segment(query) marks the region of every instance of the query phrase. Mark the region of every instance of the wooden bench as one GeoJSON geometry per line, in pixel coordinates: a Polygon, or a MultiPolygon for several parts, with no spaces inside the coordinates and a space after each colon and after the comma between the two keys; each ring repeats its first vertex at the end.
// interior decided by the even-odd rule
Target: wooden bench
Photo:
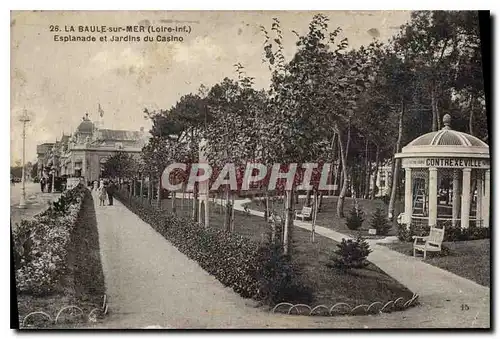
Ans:
{"type": "Polygon", "coordinates": [[[429,235],[424,237],[418,236],[413,236],[414,241],[413,248],[413,256],[415,257],[417,251],[423,252],[423,257],[425,261],[427,251],[432,252],[441,252],[441,247],[444,237],[445,228],[439,229],[431,226],[430,230],[429,235]]]}
{"type": "Polygon", "coordinates": [[[311,218],[312,212],[312,207],[307,207],[305,206],[301,209],[303,210],[296,210],[295,213],[295,219],[300,218],[301,218],[303,222],[307,217],[307,219],[311,218]]]}

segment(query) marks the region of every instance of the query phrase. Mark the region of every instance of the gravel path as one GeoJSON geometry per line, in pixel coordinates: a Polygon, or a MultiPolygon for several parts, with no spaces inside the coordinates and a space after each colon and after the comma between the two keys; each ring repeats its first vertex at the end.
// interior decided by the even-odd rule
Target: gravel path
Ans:
{"type": "Polygon", "coordinates": [[[181,253],[165,239],[148,225],[118,202],[113,206],[96,206],[96,214],[98,225],[101,255],[109,306],[109,317],[103,322],[95,326],[101,328],[236,328],[368,328],[397,327],[401,328],[431,326],[461,326],[440,321],[429,321],[429,313],[419,307],[403,312],[370,316],[313,317],[272,314],[252,306],[252,302],[243,298],[224,286],[195,263],[181,253]]]}

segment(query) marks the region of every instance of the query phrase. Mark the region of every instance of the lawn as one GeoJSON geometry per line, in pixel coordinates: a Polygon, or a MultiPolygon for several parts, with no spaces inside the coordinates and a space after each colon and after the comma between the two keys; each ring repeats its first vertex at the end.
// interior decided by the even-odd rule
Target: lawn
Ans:
{"type": "MultiPolygon", "coordinates": [[[[336,206],[338,197],[328,197],[323,199],[323,205],[321,210],[318,214],[316,224],[320,226],[326,227],[351,236],[356,237],[359,233],[366,238],[379,238],[382,236],[373,236],[368,234],[368,230],[370,227],[370,221],[377,208],[380,208],[386,211],[387,207],[383,201],[379,199],[372,200],[362,199],[358,199],[359,205],[364,214],[364,220],[360,230],[351,230],[347,228],[345,219],[336,216],[336,206]]],[[[248,208],[260,211],[264,211],[264,203],[262,200],[254,199],[251,203],[247,204],[248,208]]],[[[350,209],[354,206],[354,200],[351,198],[345,198],[344,209],[344,215],[348,217],[350,209]]],[[[274,209],[277,211],[283,211],[283,206],[282,199],[278,199],[274,204],[274,209]]],[[[294,210],[300,210],[305,203],[305,198],[299,198],[299,203],[294,206],[294,210]]],[[[392,236],[397,235],[397,225],[394,220],[392,228],[387,235],[392,236]]],[[[397,216],[404,207],[403,207],[401,202],[397,202],[395,208],[395,216],[397,216]]]]}
{"type": "Polygon", "coordinates": [[[47,323],[41,315],[34,315],[28,323],[39,327],[62,328],[78,328],[87,325],[88,315],[92,309],[101,306],[105,292],[104,277],[100,257],[97,224],[93,200],[89,191],[85,196],[80,216],[72,232],[67,256],[68,270],[59,283],[56,289],[57,293],[44,296],[35,296],[23,294],[17,294],[17,301],[20,327],[25,316],[31,312],[42,311],[49,314],[53,321],[58,313],[65,306],[74,305],[80,307],[84,313],[83,317],[71,317],[72,310],[68,310],[61,314],[57,325],[47,323]]]}
{"type": "MultiPolygon", "coordinates": [[[[473,281],[484,286],[490,287],[490,266],[491,262],[490,251],[490,239],[475,240],[450,242],[443,243],[443,254],[433,253],[429,253],[425,262],[432,265],[436,266],[473,281]]],[[[386,245],[390,248],[401,253],[409,255],[413,255],[412,249],[414,244],[410,242],[403,242],[386,245]]]]}
{"type": "MultiPolygon", "coordinates": [[[[443,244],[448,250],[444,251],[449,255],[443,256],[433,256],[431,253],[428,263],[474,281],[485,286],[489,286],[490,282],[490,243],[489,239],[481,240],[449,242],[443,244]]],[[[345,226],[345,219],[338,218],[335,213],[336,207],[337,197],[324,198],[322,211],[318,213],[317,220],[317,225],[327,227],[352,236],[356,236],[358,232],[350,230],[345,226]]],[[[359,205],[366,215],[361,230],[361,234],[367,238],[373,237],[368,234],[369,222],[377,207],[382,208],[387,208],[381,199],[372,200],[358,199],[359,205]]],[[[392,249],[405,254],[412,255],[412,243],[396,243],[387,245],[392,249]]],[[[254,200],[246,206],[252,209],[264,211],[264,203],[260,200],[254,200]]],[[[346,216],[353,203],[353,199],[346,197],[345,204],[345,208],[346,216]]],[[[275,209],[279,211],[283,208],[282,202],[279,200],[275,202],[275,209]]],[[[305,202],[305,198],[301,198],[295,209],[300,209],[305,202]]],[[[397,235],[396,224],[394,223],[389,235],[397,235]]],[[[396,216],[403,207],[402,203],[396,203],[396,216]]]]}
{"type": "MultiPolygon", "coordinates": [[[[328,238],[316,234],[316,243],[311,243],[310,232],[299,228],[293,228],[293,238],[292,253],[293,261],[302,268],[303,277],[312,287],[314,291],[314,305],[322,304],[331,306],[338,302],[345,302],[351,305],[368,304],[377,301],[385,302],[402,297],[406,300],[412,297],[412,292],[372,264],[364,269],[356,269],[347,273],[328,267],[332,253],[338,243],[328,238]]],[[[270,228],[263,218],[247,214],[243,212],[235,211],[235,232],[244,236],[251,238],[256,241],[261,241],[270,228]]],[[[223,228],[223,215],[220,207],[211,203],[210,227],[223,228]]],[[[177,201],[177,215],[190,215],[192,203],[185,199],[184,208],[180,207],[180,200],[177,201]]],[[[162,208],[167,211],[171,211],[171,199],[162,200],[162,208]]]]}

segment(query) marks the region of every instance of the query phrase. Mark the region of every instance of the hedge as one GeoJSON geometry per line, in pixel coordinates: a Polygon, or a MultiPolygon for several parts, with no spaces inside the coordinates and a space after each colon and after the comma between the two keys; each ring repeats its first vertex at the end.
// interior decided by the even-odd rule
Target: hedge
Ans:
{"type": "MultiPolygon", "coordinates": [[[[490,228],[482,227],[471,226],[468,228],[462,228],[458,226],[451,226],[451,222],[445,224],[445,230],[444,241],[448,242],[455,241],[459,241],[476,240],[490,238],[490,228]]],[[[426,236],[429,234],[430,228],[429,226],[410,224],[410,228],[407,228],[406,224],[398,224],[398,238],[402,241],[408,242],[413,241],[412,236],[426,236]]]]}

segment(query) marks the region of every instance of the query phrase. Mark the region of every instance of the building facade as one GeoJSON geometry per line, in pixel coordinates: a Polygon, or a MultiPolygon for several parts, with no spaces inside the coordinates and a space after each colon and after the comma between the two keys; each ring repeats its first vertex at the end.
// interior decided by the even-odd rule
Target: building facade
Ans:
{"type": "Polygon", "coordinates": [[[37,146],[37,153],[39,172],[39,177],[47,177],[53,172],[56,176],[77,177],[81,177],[87,182],[91,182],[100,179],[103,165],[109,157],[119,152],[124,152],[139,157],[143,146],[148,142],[149,134],[142,128],[138,131],[120,130],[116,130],[101,128],[90,120],[87,114],[72,135],[63,135],[60,141],[53,143],[46,143],[37,146]]]}

